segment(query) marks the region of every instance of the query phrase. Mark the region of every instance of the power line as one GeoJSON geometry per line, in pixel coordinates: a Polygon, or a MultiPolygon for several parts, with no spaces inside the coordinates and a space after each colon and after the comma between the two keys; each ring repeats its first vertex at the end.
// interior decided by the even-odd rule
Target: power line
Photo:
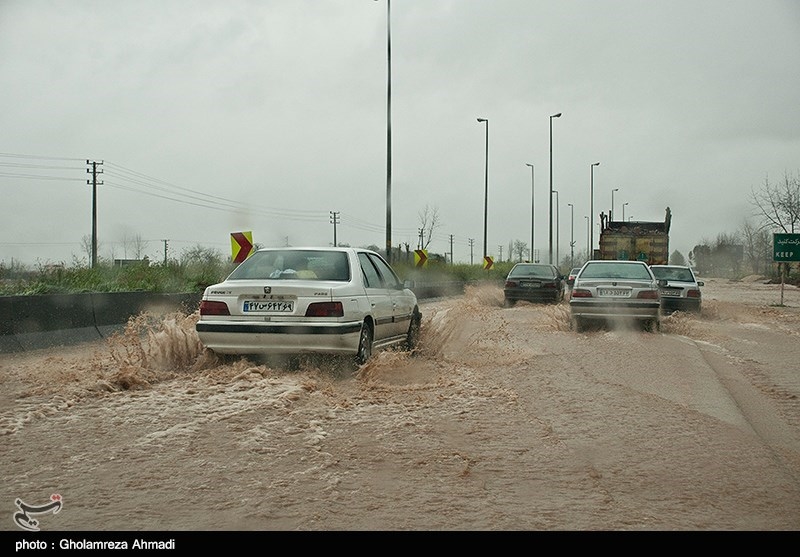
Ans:
{"type": "Polygon", "coordinates": [[[51,160],[58,160],[71,161],[82,162],[86,159],[82,158],[66,157],[56,157],[39,155],[23,154],[4,153],[0,153],[0,157],[19,158],[28,159],[51,160]]]}
{"type": "Polygon", "coordinates": [[[81,167],[56,166],[50,165],[42,165],[19,163],[14,163],[0,162],[0,166],[12,167],[19,168],[37,168],[48,169],[71,170],[80,170],[81,167]]]}
{"type": "Polygon", "coordinates": [[[67,181],[83,181],[83,178],[74,178],[55,176],[28,174],[12,173],[0,172],[0,176],[7,177],[30,179],[52,180],[67,181]]]}
{"type": "MultiPolygon", "coordinates": [[[[104,161],[106,178],[104,185],[112,188],[150,196],[174,202],[212,210],[238,213],[245,209],[252,214],[304,222],[324,222],[328,217],[324,211],[268,207],[247,202],[246,206],[239,200],[234,200],[185,187],[167,181],[126,167],[110,161],[104,161]]],[[[346,213],[341,213],[343,227],[369,232],[381,232],[385,230],[383,225],[363,220],[357,216],[346,213]]],[[[84,179],[52,175],[6,172],[0,172],[0,177],[23,179],[63,181],[81,181],[84,179]]],[[[0,153],[0,157],[29,160],[74,161],[86,162],[85,159],[28,154],[0,153]]],[[[79,168],[32,164],[20,162],[0,162],[0,167],[51,170],[70,170],[79,168]]],[[[399,235],[411,235],[415,233],[415,228],[393,227],[399,235]]]]}

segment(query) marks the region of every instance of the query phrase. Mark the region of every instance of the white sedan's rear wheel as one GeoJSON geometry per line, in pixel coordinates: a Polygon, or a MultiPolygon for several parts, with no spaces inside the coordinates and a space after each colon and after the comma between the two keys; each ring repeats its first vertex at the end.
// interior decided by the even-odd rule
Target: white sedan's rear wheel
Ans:
{"type": "Polygon", "coordinates": [[[369,323],[363,322],[358,347],[355,359],[357,365],[364,365],[370,358],[372,354],[373,342],[373,334],[372,329],[369,323]]]}
{"type": "Polygon", "coordinates": [[[406,341],[406,350],[413,351],[419,344],[421,321],[421,316],[416,310],[412,316],[412,317],[407,334],[406,341]]]}

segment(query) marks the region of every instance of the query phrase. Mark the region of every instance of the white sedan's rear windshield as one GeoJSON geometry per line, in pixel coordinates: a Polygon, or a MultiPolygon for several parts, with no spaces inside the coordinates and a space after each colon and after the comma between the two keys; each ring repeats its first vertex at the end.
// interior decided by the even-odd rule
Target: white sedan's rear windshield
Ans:
{"type": "Polygon", "coordinates": [[[304,250],[269,250],[256,252],[238,266],[228,278],[233,280],[240,279],[322,280],[345,281],[350,280],[350,273],[347,254],[343,252],[304,250]]]}
{"type": "Polygon", "coordinates": [[[608,278],[615,279],[635,279],[652,280],[647,268],[643,263],[642,265],[636,264],[600,263],[588,263],[580,275],[580,279],[608,278]]]}
{"type": "Polygon", "coordinates": [[[656,278],[666,280],[686,282],[694,282],[694,277],[689,269],[683,268],[657,267],[652,267],[651,269],[656,278]]]}

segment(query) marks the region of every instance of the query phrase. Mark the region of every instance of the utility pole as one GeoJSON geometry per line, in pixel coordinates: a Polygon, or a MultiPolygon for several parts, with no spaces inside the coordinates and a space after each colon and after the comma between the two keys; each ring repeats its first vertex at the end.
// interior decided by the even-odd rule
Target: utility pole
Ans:
{"type": "Polygon", "coordinates": [[[330,221],[333,225],[333,246],[338,248],[337,237],[337,224],[339,224],[339,211],[330,211],[330,215],[331,219],[330,221]]]}
{"type": "Polygon", "coordinates": [[[453,247],[454,235],[452,234],[450,234],[450,260],[451,266],[453,263],[453,247]]]}
{"type": "Polygon", "coordinates": [[[503,246],[501,245],[498,246],[499,250],[499,262],[502,262],[503,260],[502,256],[503,250],[503,246]]]}
{"type": "Polygon", "coordinates": [[[87,173],[92,174],[92,181],[87,180],[87,184],[91,184],[93,187],[92,198],[92,242],[91,263],[91,267],[95,268],[97,264],[97,185],[102,185],[103,181],[98,184],[97,179],[97,174],[103,174],[102,170],[98,171],[96,166],[104,164],[101,162],[86,160],[86,164],[91,166],[91,170],[87,168],[87,173]]]}
{"type": "Polygon", "coordinates": [[[418,249],[424,249],[424,229],[419,227],[418,232],[418,249]]]}
{"type": "Polygon", "coordinates": [[[168,241],[169,240],[166,239],[162,240],[164,243],[164,266],[166,267],[168,259],[167,257],[168,245],[168,241]]]}
{"type": "Polygon", "coordinates": [[[474,239],[469,237],[468,241],[470,248],[470,262],[471,266],[474,262],[473,259],[473,255],[474,239]]]}

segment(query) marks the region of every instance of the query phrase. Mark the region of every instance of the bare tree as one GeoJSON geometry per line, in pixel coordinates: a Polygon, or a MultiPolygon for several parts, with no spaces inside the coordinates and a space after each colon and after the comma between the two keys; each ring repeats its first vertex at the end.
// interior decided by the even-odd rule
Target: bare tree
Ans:
{"type": "Polygon", "coordinates": [[[145,256],[145,251],[148,247],[149,242],[143,239],[141,235],[137,233],[130,241],[132,245],[133,253],[134,258],[140,260],[145,256]]]}
{"type": "Polygon", "coordinates": [[[756,209],[756,213],[764,229],[771,231],[780,231],[784,233],[794,233],[800,230],[800,175],[795,176],[785,173],[783,181],[777,184],[771,184],[768,177],[759,190],[751,191],[751,203],[756,209]]]}
{"type": "MultiPolygon", "coordinates": [[[[768,233],[797,233],[800,229],[800,172],[795,177],[785,172],[782,182],[775,184],[770,184],[768,176],[759,191],[752,190],[751,203],[756,209],[756,214],[760,221],[760,229],[768,233]]],[[[790,266],[787,262],[784,267],[786,271],[790,266]]],[[[765,272],[768,265],[765,261],[765,272]]],[[[772,258],[767,254],[767,260],[772,258]]]]}
{"type": "Polygon", "coordinates": [[[753,224],[750,220],[746,220],[740,229],[739,234],[742,239],[745,260],[747,261],[753,273],[760,273],[767,274],[769,263],[772,258],[772,246],[771,237],[768,231],[763,227],[759,227],[753,224]]]}
{"type": "Polygon", "coordinates": [[[513,244],[513,253],[517,255],[518,262],[522,262],[528,253],[528,243],[520,240],[515,240],[513,244]]]}
{"type": "MultiPolygon", "coordinates": [[[[84,235],[81,239],[81,248],[82,252],[86,254],[88,261],[92,261],[93,247],[92,236],[88,235],[84,235]]],[[[98,251],[100,251],[101,244],[98,241],[98,251]]]]}
{"type": "Polygon", "coordinates": [[[418,213],[420,225],[420,249],[427,249],[432,239],[434,232],[440,225],[440,218],[437,206],[432,208],[426,204],[424,210],[418,213]]]}

